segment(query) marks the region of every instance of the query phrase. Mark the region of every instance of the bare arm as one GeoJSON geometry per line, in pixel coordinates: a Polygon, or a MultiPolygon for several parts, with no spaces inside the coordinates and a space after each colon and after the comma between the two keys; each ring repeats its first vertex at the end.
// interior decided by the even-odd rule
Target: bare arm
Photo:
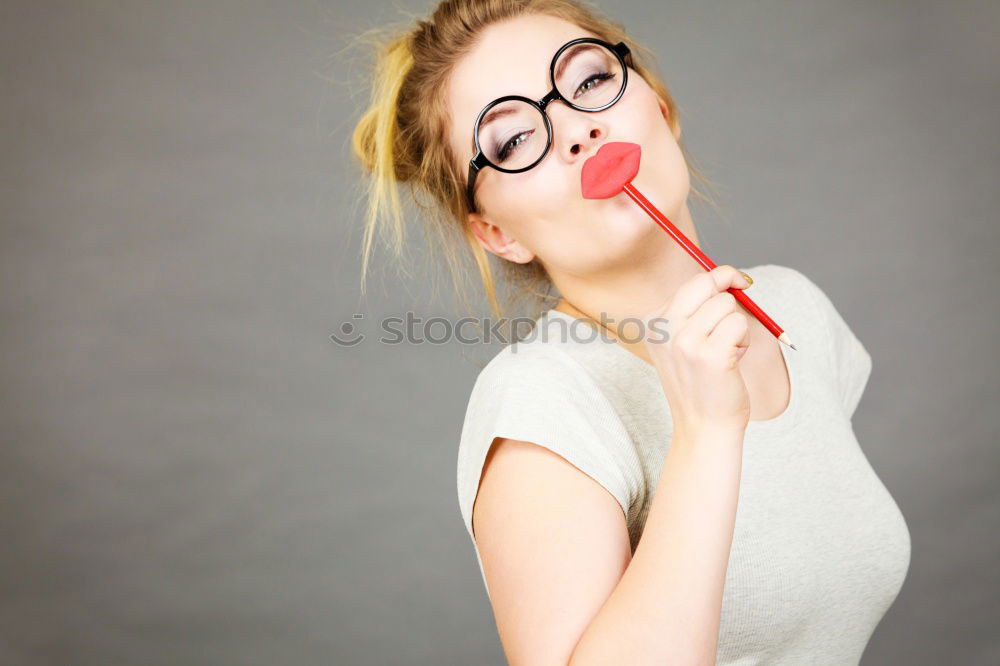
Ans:
{"type": "Polygon", "coordinates": [[[643,535],[627,570],[578,643],[569,662],[570,666],[585,666],[601,664],[682,664],[686,666],[715,664],[723,591],[736,516],[742,457],[743,432],[730,428],[702,432],[688,440],[674,439],[663,465],[661,478],[645,524],[643,535]]]}
{"type": "Polygon", "coordinates": [[[749,342],[746,317],[735,310],[736,299],[724,289],[744,281],[734,267],[726,265],[692,278],[679,289],[666,312],[670,326],[666,344],[646,340],[671,408],[675,430],[639,544],[631,556],[623,508],[600,484],[554,453],[538,445],[499,438],[487,458],[478,500],[473,507],[474,531],[504,648],[512,666],[565,666],[669,664],[696,666],[715,664],[723,593],[739,495],[743,440],[749,414],[749,401],[738,363],[749,342]]]}
{"type": "Polygon", "coordinates": [[[571,666],[584,666],[608,663],[710,665],[715,663],[723,593],[738,504],[744,432],[749,418],[749,397],[738,364],[749,345],[748,323],[728,288],[746,288],[750,284],[733,266],[725,265],[691,278],[679,288],[661,317],[669,336],[646,337],[646,344],[671,408],[675,435],[666,458],[640,543],[626,572],[577,645],[570,662],[571,666]]]}
{"type": "Polygon", "coordinates": [[[512,666],[566,666],[575,646],[622,576],[632,556],[625,515],[617,500],[599,483],[548,448],[529,442],[497,437],[486,459],[482,481],[473,507],[472,526],[490,596],[498,632],[508,663],[512,666]]]}
{"type": "Polygon", "coordinates": [[[553,452],[534,443],[498,438],[488,455],[473,512],[473,528],[488,585],[500,639],[510,666],[581,666],[613,664],[714,664],[723,588],[735,518],[742,453],[742,431],[727,429],[672,440],[640,542],[632,557],[623,508],[601,485],[553,452]]]}

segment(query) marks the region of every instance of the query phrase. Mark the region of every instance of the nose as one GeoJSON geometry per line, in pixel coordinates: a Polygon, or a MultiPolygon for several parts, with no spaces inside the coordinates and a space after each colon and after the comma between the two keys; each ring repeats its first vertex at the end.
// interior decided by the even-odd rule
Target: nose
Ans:
{"type": "Polygon", "coordinates": [[[593,154],[608,135],[607,125],[601,117],[601,112],[591,113],[574,109],[562,103],[557,103],[549,106],[548,111],[552,125],[553,137],[553,149],[561,160],[569,163],[586,158],[593,154]]]}

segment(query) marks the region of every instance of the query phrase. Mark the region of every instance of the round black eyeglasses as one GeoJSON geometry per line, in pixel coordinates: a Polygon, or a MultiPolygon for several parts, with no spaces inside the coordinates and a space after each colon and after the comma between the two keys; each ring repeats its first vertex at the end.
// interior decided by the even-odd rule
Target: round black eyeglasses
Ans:
{"type": "Polygon", "coordinates": [[[584,37],[572,40],[561,47],[553,57],[550,66],[551,90],[537,102],[517,94],[500,97],[483,108],[476,120],[473,133],[474,157],[470,160],[467,183],[467,198],[470,211],[475,211],[474,186],[479,171],[488,166],[505,173],[519,173],[531,169],[543,160],[551,148],[553,133],[551,120],[545,110],[550,101],[560,100],[576,110],[592,113],[607,109],[621,98],[626,88],[631,51],[624,41],[614,45],[596,38],[584,37]],[[546,139],[544,145],[540,140],[543,128],[546,139]]]}

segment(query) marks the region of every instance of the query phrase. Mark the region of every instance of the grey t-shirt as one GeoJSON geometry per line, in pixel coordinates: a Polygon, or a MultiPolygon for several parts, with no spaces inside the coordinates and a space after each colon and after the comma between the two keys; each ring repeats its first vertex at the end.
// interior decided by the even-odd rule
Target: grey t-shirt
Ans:
{"type": "MultiPolygon", "coordinates": [[[[755,279],[747,294],[790,335],[798,350],[779,344],[791,382],[791,397],[786,410],[773,419],[750,421],[745,432],[738,505],[723,598],[717,661],[718,665],[857,664],[874,629],[897,596],[910,565],[910,535],[902,514],[859,446],[850,421],[870,376],[872,359],[822,290],[804,275],[791,267],[768,264],[742,269],[755,279]]],[[[470,520],[485,457],[495,437],[529,441],[550,449],[601,484],[619,502],[628,527],[633,553],[640,540],[673,432],[670,409],[654,367],[564,312],[549,310],[539,317],[533,333],[502,349],[479,374],[469,400],[458,451],[457,486],[460,509],[489,595],[470,520]]]]}

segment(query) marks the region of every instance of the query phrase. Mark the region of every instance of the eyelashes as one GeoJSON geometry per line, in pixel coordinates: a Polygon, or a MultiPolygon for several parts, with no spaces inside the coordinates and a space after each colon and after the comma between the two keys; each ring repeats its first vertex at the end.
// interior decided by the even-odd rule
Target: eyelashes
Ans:
{"type": "MultiPolygon", "coordinates": [[[[494,147],[495,162],[502,164],[509,158],[512,153],[517,152],[528,139],[519,140],[523,137],[530,137],[536,130],[532,130],[518,133],[506,142],[499,142],[494,147]]],[[[586,78],[577,88],[573,96],[574,101],[582,95],[586,95],[598,88],[602,87],[607,82],[617,79],[618,75],[612,72],[602,71],[593,74],[586,78]]]]}

